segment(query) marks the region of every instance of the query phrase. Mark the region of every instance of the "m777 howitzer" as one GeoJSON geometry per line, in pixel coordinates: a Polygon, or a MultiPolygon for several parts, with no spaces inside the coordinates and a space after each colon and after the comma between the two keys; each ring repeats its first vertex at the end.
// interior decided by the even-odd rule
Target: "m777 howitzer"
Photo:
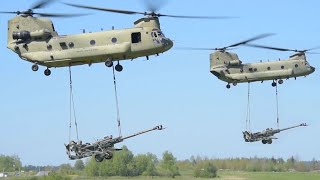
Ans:
{"type": "Polygon", "coordinates": [[[263,144],[270,144],[272,143],[272,139],[278,139],[278,138],[274,136],[274,135],[283,131],[299,127],[303,126],[307,126],[307,124],[306,123],[302,123],[302,124],[286,128],[282,129],[277,129],[267,128],[266,130],[259,132],[253,133],[248,131],[244,131],[243,134],[244,140],[247,142],[251,142],[262,141],[263,144]]]}
{"type": "Polygon", "coordinates": [[[113,152],[122,150],[123,149],[118,149],[113,146],[116,144],[122,142],[126,139],[128,139],[148,132],[156,130],[163,130],[164,128],[160,125],[147,130],[143,131],[127,136],[123,137],[121,136],[114,138],[112,136],[107,136],[100,140],[98,140],[94,143],[87,143],[83,144],[82,141],[77,142],[73,141],[70,141],[69,144],[65,144],[66,149],[68,156],[70,160],[80,159],[88,157],[94,156],[97,162],[101,162],[105,159],[111,159],[113,156],[113,152]]]}

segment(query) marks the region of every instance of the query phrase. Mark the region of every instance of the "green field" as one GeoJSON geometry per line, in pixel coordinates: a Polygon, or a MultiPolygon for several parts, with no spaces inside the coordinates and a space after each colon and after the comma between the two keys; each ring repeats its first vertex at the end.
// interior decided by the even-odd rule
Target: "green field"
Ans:
{"type": "MultiPolygon", "coordinates": [[[[220,180],[320,180],[320,173],[311,173],[289,172],[245,172],[225,171],[219,171],[218,174],[219,177],[213,179],[220,180]]],[[[178,176],[174,178],[164,177],[146,177],[142,176],[136,177],[91,177],[71,176],[71,180],[123,180],[127,179],[132,180],[172,180],[176,179],[187,180],[201,180],[202,178],[195,178],[189,173],[191,172],[185,172],[180,176],[178,176]]],[[[41,178],[19,177],[11,178],[13,177],[9,178],[5,179],[12,180],[20,180],[35,179],[44,180],[48,178],[41,178]]]]}

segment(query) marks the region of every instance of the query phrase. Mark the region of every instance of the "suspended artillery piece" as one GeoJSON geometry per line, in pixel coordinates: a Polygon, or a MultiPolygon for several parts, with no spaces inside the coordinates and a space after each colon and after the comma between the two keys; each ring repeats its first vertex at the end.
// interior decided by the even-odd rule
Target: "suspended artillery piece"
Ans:
{"type": "Polygon", "coordinates": [[[96,142],[91,144],[89,143],[82,144],[81,140],[78,143],[72,140],[69,144],[65,144],[66,149],[68,156],[70,160],[80,159],[88,157],[94,156],[97,162],[101,162],[105,159],[112,159],[114,150],[115,151],[119,151],[123,149],[118,149],[113,146],[116,144],[122,142],[126,139],[128,139],[142,134],[156,130],[163,130],[164,128],[160,125],[150,129],[136,133],[135,134],[124,137],[121,136],[114,138],[111,136],[107,136],[105,137],[101,140],[96,141],[96,142]]]}
{"type": "Polygon", "coordinates": [[[261,132],[251,133],[253,132],[245,131],[244,130],[243,135],[245,142],[251,142],[262,141],[263,144],[272,144],[272,139],[278,139],[278,138],[274,136],[274,135],[283,131],[299,127],[303,126],[307,126],[306,122],[301,124],[296,126],[294,126],[282,129],[276,129],[268,128],[265,130],[261,132]]]}

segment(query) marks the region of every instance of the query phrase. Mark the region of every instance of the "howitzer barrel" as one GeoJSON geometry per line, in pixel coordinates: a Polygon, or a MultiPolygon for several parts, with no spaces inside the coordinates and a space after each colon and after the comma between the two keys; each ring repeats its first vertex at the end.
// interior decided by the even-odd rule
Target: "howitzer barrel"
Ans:
{"type": "Polygon", "coordinates": [[[286,128],[280,129],[279,128],[279,132],[282,131],[283,131],[295,128],[303,126],[307,126],[307,124],[305,123],[304,123],[294,126],[286,128]]]}
{"type": "Polygon", "coordinates": [[[121,138],[123,140],[134,137],[135,136],[136,136],[152,131],[157,130],[161,130],[165,129],[161,126],[163,125],[158,125],[160,126],[155,126],[154,128],[139,132],[125,137],[121,138]]]}

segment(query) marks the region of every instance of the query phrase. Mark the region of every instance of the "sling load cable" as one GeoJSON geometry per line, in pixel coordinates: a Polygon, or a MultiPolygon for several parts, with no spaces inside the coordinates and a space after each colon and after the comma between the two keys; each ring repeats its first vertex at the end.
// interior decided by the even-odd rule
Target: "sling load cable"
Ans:
{"type": "Polygon", "coordinates": [[[117,119],[118,129],[119,137],[121,137],[121,126],[120,117],[119,104],[118,100],[117,87],[116,82],[115,69],[113,65],[113,73],[114,87],[115,97],[116,105],[117,119]]]}
{"type": "Polygon", "coordinates": [[[250,131],[251,131],[251,127],[250,112],[250,81],[248,84],[248,94],[247,103],[247,107],[246,122],[246,129],[250,131]]]}
{"type": "Polygon", "coordinates": [[[278,85],[276,83],[276,101],[277,115],[277,126],[279,130],[279,111],[278,98],[278,87],[277,89],[278,85]]]}
{"type": "Polygon", "coordinates": [[[79,137],[78,132],[77,121],[75,107],[73,91],[72,80],[71,68],[69,65],[69,76],[70,92],[70,116],[69,133],[69,144],[71,141],[72,119],[72,114],[73,112],[74,121],[76,132],[77,142],[79,142],[79,137]]]}

